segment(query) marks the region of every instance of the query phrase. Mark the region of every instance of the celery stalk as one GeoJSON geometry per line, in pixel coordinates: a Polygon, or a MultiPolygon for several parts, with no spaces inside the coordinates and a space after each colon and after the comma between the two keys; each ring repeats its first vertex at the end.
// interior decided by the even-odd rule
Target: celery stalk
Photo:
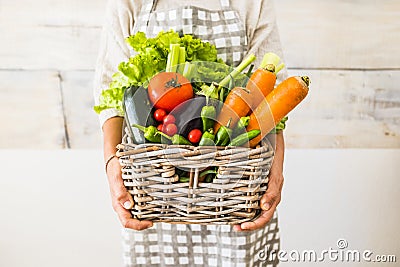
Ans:
{"type": "Polygon", "coordinates": [[[185,47],[180,47],[179,56],[179,60],[178,64],[184,64],[186,60],[186,51],[185,47]]]}
{"type": "Polygon", "coordinates": [[[167,56],[166,72],[169,72],[171,68],[172,60],[171,61],[172,56],[172,52],[170,52],[167,56]]]}
{"type": "Polygon", "coordinates": [[[171,44],[170,47],[170,52],[168,55],[166,70],[168,72],[176,72],[178,61],[179,63],[180,45],[178,44],[171,44]]]}
{"type": "Polygon", "coordinates": [[[232,79],[236,78],[243,70],[253,62],[256,58],[254,54],[251,54],[246,58],[229,74],[221,81],[217,84],[213,83],[209,86],[202,87],[202,91],[198,93],[209,97],[217,99],[220,97],[219,94],[220,90],[228,85],[232,79]]]}
{"type": "Polygon", "coordinates": [[[221,87],[225,87],[229,84],[230,80],[236,78],[238,74],[239,74],[256,59],[255,55],[253,54],[251,54],[241,62],[235,69],[218,84],[219,86],[219,90],[221,87]]]}
{"type": "Polygon", "coordinates": [[[281,61],[280,57],[277,55],[271,52],[265,54],[259,68],[265,68],[269,65],[273,65],[275,70],[275,74],[276,74],[281,70],[283,69],[285,65],[283,63],[279,64],[281,61]]]}
{"type": "Polygon", "coordinates": [[[184,70],[184,66],[186,59],[186,51],[185,47],[180,47],[178,63],[177,70],[176,70],[177,72],[182,74],[184,70]]]}
{"type": "Polygon", "coordinates": [[[189,62],[185,62],[183,66],[184,67],[182,73],[183,76],[190,80],[191,78],[192,71],[193,69],[193,65],[190,63],[189,62]]]}
{"type": "Polygon", "coordinates": [[[278,65],[279,66],[275,68],[275,72],[276,74],[285,67],[285,64],[281,63],[282,64],[278,65]]]}

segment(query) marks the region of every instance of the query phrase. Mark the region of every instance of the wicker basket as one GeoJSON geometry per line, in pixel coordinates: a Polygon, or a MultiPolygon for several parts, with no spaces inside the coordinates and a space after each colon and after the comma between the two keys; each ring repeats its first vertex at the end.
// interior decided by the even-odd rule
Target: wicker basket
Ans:
{"type": "Polygon", "coordinates": [[[260,147],[254,149],[241,147],[213,147],[177,146],[162,144],[133,144],[127,130],[122,142],[118,147],[118,155],[122,168],[122,177],[126,187],[133,197],[135,204],[131,212],[134,217],[140,220],[151,220],[155,222],[202,224],[237,224],[254,219],[260,214],[259,201],[267,188],[268,176],[274,153],[272,145],[265,139],[260,147]],[[217,167],[217,174],[211,183],[199,182],[199,172],[206,167],[217,167]],[[190,174],[189,182],[181,183],[176,172],[176,168],[188,170],[190,174]]]}

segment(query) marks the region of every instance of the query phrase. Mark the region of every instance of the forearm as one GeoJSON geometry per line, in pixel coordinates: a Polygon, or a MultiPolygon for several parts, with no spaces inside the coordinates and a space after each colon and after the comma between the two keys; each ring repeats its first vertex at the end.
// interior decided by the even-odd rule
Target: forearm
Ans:
{"type": "MultiPolygon", "coordinates": [[[[133,219],[130,210],[133,207],[134,203],[132,196],[127,190],[123,183],[120,164],[116,157],[108,163],[107,173],[110,189],[112,204],[113,208],[118,215],[119,218],[123,227],[138,230],[145,230],[154,224],[150,221],[138,221],[137,219],[133,219]]],[[[107,159],[117,151],[116,147],[122,140],[122,135],[123,117],[112,117],[103,123],[104,149],[104,158],[107,159]]]]}
{"type": "Polygon", "coordinates": [[[103,128],[103,145],[104,159],[107,160],[110,156],[115,154],[117,150],[116,146],[121,143],[122,139],[122,132],[123,118],[121,117],[113,117],[109,119],[103,124],[102,130],[103,128]]]}
{"type": "Polygon", "coordinates": [[[280,173],[284,172],[283,171],[283,167],[285,148],[283,132],[279,131],[278,133],[271,136],[272,138],[273,136],[275,140],[272,141],[272,143],[275,143],[275,153],[273,163],[271,167],[271,172],[280,173]]]}

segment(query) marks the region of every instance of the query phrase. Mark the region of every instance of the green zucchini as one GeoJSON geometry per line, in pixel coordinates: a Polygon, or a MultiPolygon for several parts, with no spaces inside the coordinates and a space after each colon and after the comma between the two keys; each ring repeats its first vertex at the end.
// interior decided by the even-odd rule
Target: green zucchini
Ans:
{"type": "Polygon", "coordinates": [[[147,127],[151,125],[156,126],[156,123],[152,115],[153,107],[149,99],[148,94],[146,89],[141,86],[139,87],[135,86],[131,86],[125,90],[124,95],[123,104],[125,115],[125,125],[128,129],[132,137],[135,144],[142,144],[148,142],[144,137],[143,132],[136,128],[131,126],[133,124],[142,125],[147,127]]]}

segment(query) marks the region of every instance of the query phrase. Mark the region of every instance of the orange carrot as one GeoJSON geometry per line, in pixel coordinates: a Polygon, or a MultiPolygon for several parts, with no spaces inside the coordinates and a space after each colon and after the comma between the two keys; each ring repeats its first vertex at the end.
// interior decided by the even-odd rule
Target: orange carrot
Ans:
{"type": "Polygon", "coordinates": [[[276,124],[300,103],[308,94],[309,79],[306,75],[302,77],[296,76],[287,79],[281,83],[261,102],[250,116],[249,124],[246,129],[248,131],[255,129],[261,130],[261,134],[250,141],[250,147],[254,147],[274,128],[276,124]]]}
{"type": "Polygon", "coordinates": [[[221,125],[227,125],[230,120],[230,124],[229,128],[233,129],[240,118],[241,117],[245,116],[249,113],[252,99],[252,95],[245,88],[239,87],[235,87],[230,91],[225,100],[221,110],[214,125],[214,133],[217,132],[221,125]]]}
{"type": "Polygon", "coordinates": [[[220,125],[226,125],[230,119],[231,121],[230,126],[231,130],[235,127],[237,122],[241,117],[246,116],[249,112],[254,110],[259,104],[274,88],[276,81],[276,74],[284,67],[283,63],[279,64],[280,60],[279,56],[273,53],[266,53],[259,67],[251,76],[246,86],[246,89],[242,88],[235,88],[229,93],[219,114],[216,122],[214,126],[214,133],[219,129],[220,125]]]}
{"type": "Polygon", "coordinates": [[[252,96],[251,109],[255,109],[260,103],[274,88],[276,81],[275,66],[269,63],[265,68],[258,68],[251,76],[246,86],[246,88],[252,96]]]}
{"type": "Polygon", "coordinates": [[[226,125],[230,118],[231,120],[230,128],[234,128],[240,117],[246,116],[251,110],[255,109],[258,105],[274,88],[276,80],[275,68],[274,65],[269,65],[265,68],[258,68],[251,76],[246,86],[246,89],[237,87],[232,90],[228,95],[220,112],[217,121],[214,126],[214,133],[219,129],[220,125],[226,125]]]}
{"type": "Polygon", "coordinates": [[[250,92],[253,96],[253,100],[251,108],[252,112],[270,92],[274,89],[276,81],[276,76],[279,71],[283,69],[285,65],[281,61],[280,57],[272,52],[269,52],[264,55],[259,67],[251,76],[249,81],[246,87],[250,92]]]}

